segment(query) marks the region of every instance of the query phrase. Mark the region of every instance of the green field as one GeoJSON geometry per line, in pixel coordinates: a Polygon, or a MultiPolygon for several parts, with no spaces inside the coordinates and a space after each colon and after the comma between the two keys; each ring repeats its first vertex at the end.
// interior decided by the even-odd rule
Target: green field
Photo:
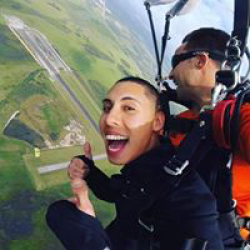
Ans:
{"type": "MultiPolygon", "coordinates": [[[[42,150],[40,157],[35,157],[34,151],[30,154],[26,154],[23,158],[26,166],[32,177],[33,183],[37,190],[42,190],[48,188],[52,186],[63,184],[67,178],[67,173],[65,169],[60,170],[45,174],[39,174],[38,169],[39,167],[67,162],[75,155],[83,154],[82,150],[82,146],[75,146],[75,147],[55,149],[51,150],[42,150]]],[[[110,168],[106,160],[101,160],[96,162],[96,163],[100,165],[104,171],[110,174],[110,168]]],[[[93,155],[98,155],[102,153],[99,148],[93,148],[93,155]]]]}
{"type": "MultiPolygon", "coordinates": [[[[75,154],[81,153],[81,148],[79,147],[64,151],[59,149],[57,153],[52,150],[42,151],[39,159],[35,158],[33,148],[20,141],[8,139],[4,137],[0,137],[0,186],[1,190],[0,197],[0,211],[1,215],[0,224],[1,231],[0,236],[0,242],[1,250],[32,249],[63,249],[47,227],[44,218],[46,210],[49,204],[55,200],[69,198],[71,195],[69,183],[67,180],[66,170],[57,171],[49,174],[40,176],[36,170],[38,166],[49,163],[68,159],[75,154]],[[10,233],[13,228],[17,228],[14,232],[10,233]]],[[[96,209],[97,214],[101,219],[105,226],[113,216],[114,212],[113,207],[96,199],[93,195],[90,195],[96,209]]],[[[109,174],[119,169],[111,169],[106,161],[100,162],[100,164],[106,173],[109,174]]]]}
{"type": "MultiPolygon", "coordinates": [[[[104,154],[104,148],[99,135],[62,87],[57,81],[52,81],[46,70],[39,66],[33,58],[7,26],[4,15],[11,15],[19,18],[30,27],[40,31],[49,41],[67,64],[72,70],[73,74],[61,71],[60,76],[68,84],[75,95],[89,112],[93,120],[98,124],[102,106],[101,102],[110,86],[118,79],[128,74],[142,76],[153,79],[149,72],[154,72],[151,63],[153,59],[142,42],[127,28],[110,14],[104,18],[101,10],[94,4],[95,0],[2,0],[0,6],[0,144],[0,250],[59,250],[63,248],[46,225],[44,217],[47,208],[53,201],[72,196],[66,170],[62,170],[42,175],[38,174],[38,167],[69,161],[72,156],[82,153],[82,146],[60,147],[49,151],[46,140],[55,146],[68,134],[65,128],[72,119],[83,126],[82,133],[92,146],[94,155],[104,154]],[[20,113],[9,123],[7,137],[5,125],[15,111],[20,113]],[[41,157],[35,157],[34,147],[41,147],[41,157]]],[[[91,198],[101,221],[106,226],[114,216],[114,206],[98,200],[91,193],[91,198]]],[[[96,162],[109,175],[120,170],[110,165],[106,160],[96,162]]]]}

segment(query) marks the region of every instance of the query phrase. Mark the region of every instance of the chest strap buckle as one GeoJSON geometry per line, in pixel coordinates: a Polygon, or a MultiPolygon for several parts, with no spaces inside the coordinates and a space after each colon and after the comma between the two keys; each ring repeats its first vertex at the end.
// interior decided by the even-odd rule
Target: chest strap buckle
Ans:
{"type": "Polygon", "coordinates": [[[189,161],[187,160],[186,159],[183,163],[183,161],[179,160],[174,156],[163,168],[167,174],[174,175],[174,176],[181,175],[186,167],[189,165],[189,161]]]}

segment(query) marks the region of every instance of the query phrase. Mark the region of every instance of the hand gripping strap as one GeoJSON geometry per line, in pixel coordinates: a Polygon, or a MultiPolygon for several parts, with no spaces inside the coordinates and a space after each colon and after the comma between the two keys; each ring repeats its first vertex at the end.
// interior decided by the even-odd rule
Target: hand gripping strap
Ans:
{"type": "Polygon", "coordinates": [[[231,141],[230,136],[231,132],[230,129],[231,119],[233,115],[235,108],[235,98],[234,96],[230,96],[227,100],[224,100],[218,103],[215,108],[213,112],[212,127],[213,125],[213,136],[218,146],[228,149],[232,148],[231,147],[231,141]]]}

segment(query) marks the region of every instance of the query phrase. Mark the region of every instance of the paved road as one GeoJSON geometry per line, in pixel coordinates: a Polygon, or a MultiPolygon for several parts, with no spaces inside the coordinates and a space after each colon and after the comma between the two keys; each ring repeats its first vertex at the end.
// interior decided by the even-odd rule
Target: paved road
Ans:
{"type": "Polygon", "coordinates": [[[100,135],[100,133],[99,127],[96,123],[92,118],[89,113],[88,111],[79,100],[71,89],[69,85],[64,81],[58,72],[58,69],[50,62],[46,56],[46,54],[41,51],[39,47],[30,39],[30,41],[37,54],[39,55],[40,61],[42,61],[46,66],[53,74],[56,79],[58,80],[70,97],[80,109],[81,111],[84,115],[90,122],[91,124],[100,135]]]}
{"type": "Polygon", "coordinates": [[[18,110],[16,111],[12,114],[10,118],[6,123],[3,129],[3,132],[7,126],[8,126],[11,121],[12,120],[18,115],[20,114],[20,111],[18,110]]]}
{"type": "MultiPolygon", "coordinates": [[[[39,40],[40,44],[40,47],[36,39],[38,39],[39,36],[36,33],[36,38],[35,37],[30,30],[26,30],[25,28],[20,30],[15,30],[18,34],[22,40],[23,43],[28,47],[30,51],[36,59],[49,73],[54,79],[58,80],[58,82],[62,85],[64,89],[69,95],[71,99],[79,108],[84,116],[89,120],[91,124],[97,132],[97,133],[101,134],[100,133],[99,127],[91,116],[88,111],[80,101],[75,94],[71,89],[69,85],[64,81],[60,75],[60,71],[57,66],[53,61],[50,61],[46,52],[52,50],[50,49],[51,45],[49,43],[48,45],[46,41],[42,36],[39,40]]],[[[55,58],[55,62],[61,56],[57,55],[58,56],[55,58]]],[[[12,28],[14,28],[15,29],[16,28],[12,26],[12,28]]],[[[67,65],[66,66],[69,68],[67,65]]]]}
{"type": "MultiPolygon", "coordinates": [[[[40,174],[45,174],[55,171],[65,169],[68,167],[69,163],[69,161],[67,162],[65,162],[57,164],[42,166],[38,168],[39,175],[40,174]]],[[[93,160],[95,161],[99,160],[104,159],[107,157],[106,154],[101,154],[103,155],[99,155],[93,156],[93,160]]]]}
{"type": "Polygon", "coordinates": [[[73,101],[75,102],[80,109],[84,115],[90,122],[91,124],[100,135],[100,133],[99,127],[96,123],[92,118],[89,113],[88,111],[83,105],[72,91],[67,83],[63,80],[59,74],[55,74],[55,76],[57,79],[68,93],[73,101]]]}
{"type": "MultiPolygon", "coordinates": [[[[52,78],[58,81],[64,89],[68,94],[73,102],[78,106],[83,115],[88,119],[99,135],[100,133],[99,127],[96,123],[92,118],[88,111],[80,101],[67,83],[62,78],[60,74],[60,70],[58,65],[62,65],[71,71],[70,68],[61,58],[59,54],[55,51],[51,49],[52,47],[49,43],[39,32],[33,31],[24,25],[20,25],[21,19],[19,22],[16,18],[14,26],[13,24],[9,26],[14,33],[39,64],[47,70],[52,78]],[[53,56],[53,58],[49,59],[53,56]]],[[[37,171],[41,174],[45,174],[54,171],[67,168],[69,162],[65,162],[63,163],[57,164],[39,167],[37,171]]],[[[94,156],[93,159],[98,160],[106,158],[106,154],[101,154],[103,155],[94,156]]]]}

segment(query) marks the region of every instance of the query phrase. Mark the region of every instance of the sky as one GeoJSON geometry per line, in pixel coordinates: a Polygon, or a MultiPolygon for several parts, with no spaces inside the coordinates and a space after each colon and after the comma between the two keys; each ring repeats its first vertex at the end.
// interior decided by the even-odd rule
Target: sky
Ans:
{"type": "MultiPolygon", "coordinates": [[[[201,0],[190,12],[184,15],[177,16],[171,21],[170,34],[171,38],[172,36],[172,41],[169,42],[169,46],[173,47],[173,45],[179,44],[184,36],[191,31],[200,27],[210,27],[219,28],[231,33],[233,26],[233,12],[230,10],[229,5],[226,0],[201,0]]],[[[157,12],[161,13],[158,9],[157,12]]]]}
{"type": "MultiPolygon", "coordinates": [[[[219,28],[226,31],[230,34],[232,33],[234,22],[233,24],[234,16],[234,0],[190,0],[190,2],[196,2],[195,7],[193,8],[187,13],[183,15],[175,16],[171,21],[170,30],[169,34],[171,38],[168,42],[165,54],[167,57],[171,57],[174,53],[176,48],[181,44],[181,41],[185,35],[191,31],[200,27],[210,27],[219,28]]],[[[151,9],[153,17],[157,32],[158,42],[160,43],[162,34],[163,35],[165,20],[165,15],[178,0],[175,0],[173,3],[165,5],[152,6],[151,9]]],[[[125,0],[134,6],[134,11],[137,12],[138,20],[148,29],[150,29],[149,23],[144,4],[144,0],[125,0]]],[[[244,57],[243,64],[243,73],[246,69],[247,63],[244,57]]],[[[250,48],[250,39],[248,39],[248,44],[250,48]]],[[[153,47],[153,41],[152,44],[153,47]]]]}
{"type": "MultiPolygon", "coordinates": [[[[219,28],[231,33],[233,26],[233,18],[234,0],[196,0],[197,3],[194,8],[190,10],[187,14],[174,17],[171,21],[170,31],[170,35],[171,39],[168,43],[168,51],[171,55],[173,53],[175,48],[180,44],[183,37],[192,30],[201,27],[210,27],[219,28]]],[[[163,34],[165,19],[165,14],[177,1],[173,2],[175,3],[165,5],[153,6],[151,8],[156,28],[158,32],[158,39],[163,34]]],[[[149,24],[147,19],[146,12],[144,5],[144,0],[129,0],[135,7],[135,11],[137,12],[141,22],[149,28],[149,24]]]]}

